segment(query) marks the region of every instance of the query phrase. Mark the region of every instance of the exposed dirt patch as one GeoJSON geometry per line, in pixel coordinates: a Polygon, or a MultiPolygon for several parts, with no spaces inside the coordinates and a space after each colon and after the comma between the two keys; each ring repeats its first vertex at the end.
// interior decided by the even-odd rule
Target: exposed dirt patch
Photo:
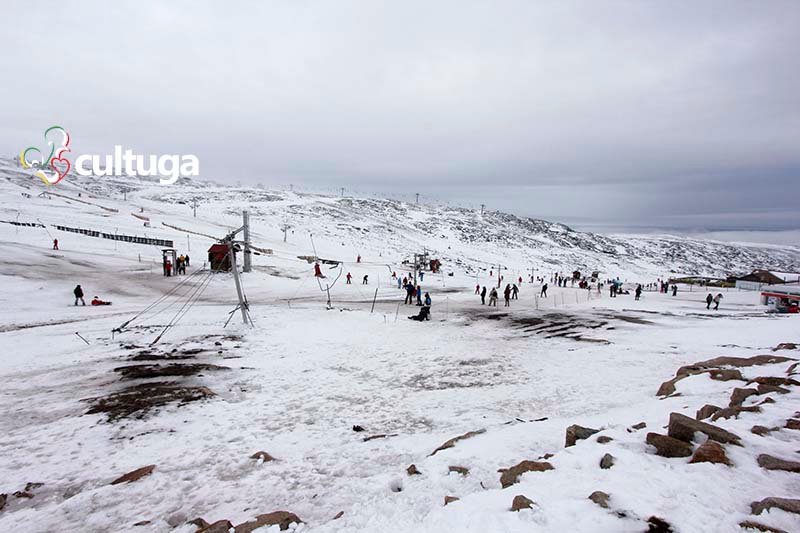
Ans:
{"type": "Polygon", "coordinates": [[[93,414],[102,413],[107,415],[107,420],[111,422],[124,418],[135,418],[140,419],[146,416],[152,409],[176,402],[181,405],[215,396],[215,393],[206,387],[198,386],[183,386],[174,382],[164,381],[166,382],[145,383],[134,385],[101,398],[93,398],[85,400],[92,405],[86,414],[93,414]]]}
{"type": "Polygon", "coordinates": [[[229,367],[220,366],[211,364],[196,363],[178,364],[176,363],[163,365],[155,364],[132,365],[115,368],[114,371],[120,374],[123,380],[136,379],[145,379],[184,376],[192,376],[207,371],[212,371],[229,370],[229,367]]]}

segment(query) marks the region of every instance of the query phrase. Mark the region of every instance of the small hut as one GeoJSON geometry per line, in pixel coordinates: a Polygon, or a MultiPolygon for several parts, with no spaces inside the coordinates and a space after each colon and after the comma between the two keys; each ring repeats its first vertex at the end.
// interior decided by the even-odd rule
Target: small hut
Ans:
{"type": "MultiPolygon", "coordinates": [[[[227,244],[222,243],[218,243],[211,246],[208,250],[208,259],[211,271],[231,271],[231,261],[229,255],[229,248],[227,244]]],[[[238,247],[234,245],[234,253],[238,252],[238,247]]]]}

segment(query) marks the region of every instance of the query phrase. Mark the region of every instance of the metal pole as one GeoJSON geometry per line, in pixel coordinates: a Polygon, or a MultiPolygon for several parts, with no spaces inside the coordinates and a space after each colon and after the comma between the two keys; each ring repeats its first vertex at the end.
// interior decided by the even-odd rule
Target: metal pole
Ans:
{"type": "Polygon", "coordinates": [[[243,212],[243,236],[244,244],[243,251],[244,255],[243,272],[251,272],[252,268],[251,263],[250,236],[249,211],[245,210],[243,212]]]}
{"type": "Polygon", "coordinates": [[[234,278],[239,304],[239,308],[241,312],[244,325],[249,323],[247,315],[247,304],[245,303],[238,272],[238,268],[236,262],[234,244],[231,240],[228,243],[231,266],[234,278]]]}
{"type": "Polygon", "coordinates": [[[373,299],[371,311],[372,314],[374,311],[374,309],[378,292],[378,288],[376,286],[375,293],[373,299]]]}

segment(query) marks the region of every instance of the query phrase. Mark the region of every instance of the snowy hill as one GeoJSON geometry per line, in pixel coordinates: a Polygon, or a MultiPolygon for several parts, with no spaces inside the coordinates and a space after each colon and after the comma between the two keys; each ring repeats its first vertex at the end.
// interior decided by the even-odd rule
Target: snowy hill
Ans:
{"type": "MultiPolygon", "coordinates": [[[[0,159],[0,179],[4,185],[0,191],[5,220],[11,215],[22,221],[35,217],[49,223],[55,218],[39,210],[33,201],[20,201],[20,192],[37,195],[44,191],[88,195],[93,203],[106,202],[121,214],[86,209],[81,214],[62,212],[76,224],[114,225],[121,232],[120,225],[142,233],[138,223],[127,211],[144,208],[166,218],[181,219],[212,230],[221,237],[227,229],[238,227],[243,207],[250,210],[256,237],[267,248],[283,248],[280,227],[286,223],[294,234],[289,240],[305,252],[314,253],[308,234],[313,234],[318,255],[341,261],[352,261],[357,254],[372,262],[399,261],[425,249],[443,260],[446,267],[472,274],[493,269],[498,263],[515,275],[533,271],[541,275],[557,271],[599,271],[609,278],[618,276],[631,281],[648,281],[673,274],[722,277],[759,268],[795,272],[800,270],[800,248],[785,246],[726,243],[666,235],[604,235],[575,231],[562,224],[493,211],[481,213],[474,210],[437,204],[415,204],[388,199],[340,197],[280,190],[221,186],[184,179],[174,186],[161,186],[156,181],[110,177],[89,178],[70,175],[62,184],[48,189],[17,167],[12,159],[0,159]],[[193,200],[197,199],[199,219],[188,220],[193,200]]],[[[183,238],[182,233],[165,229],[158,220],[148,232],[183,238]]]]}

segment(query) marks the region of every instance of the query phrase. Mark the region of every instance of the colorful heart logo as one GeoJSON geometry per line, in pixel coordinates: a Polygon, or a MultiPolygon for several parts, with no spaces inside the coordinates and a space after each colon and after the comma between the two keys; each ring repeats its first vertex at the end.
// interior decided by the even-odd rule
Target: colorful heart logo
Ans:
{"type": "Polygon", "coordinates": [[[61,154],[71,151],[69,147],[70,137],[67,131],[59,126],[52,126],[44,131],[45,140],[50,149],[49,154],[45,159],[43,151],[36,147],[27,147],[20,152],[20,163],[24,169],[33,168],[38,170],[33,174],[49,186],[56,184],[64,178],[71,168],[71,163],[61,154]],[[29,159],[30,154],[39,153],[39,161],[29,159]],[[48,174],[48,170],[52,170],[52,174],[48,174]],[[49,138],[55,136],[55,140],[49,138]]]}

